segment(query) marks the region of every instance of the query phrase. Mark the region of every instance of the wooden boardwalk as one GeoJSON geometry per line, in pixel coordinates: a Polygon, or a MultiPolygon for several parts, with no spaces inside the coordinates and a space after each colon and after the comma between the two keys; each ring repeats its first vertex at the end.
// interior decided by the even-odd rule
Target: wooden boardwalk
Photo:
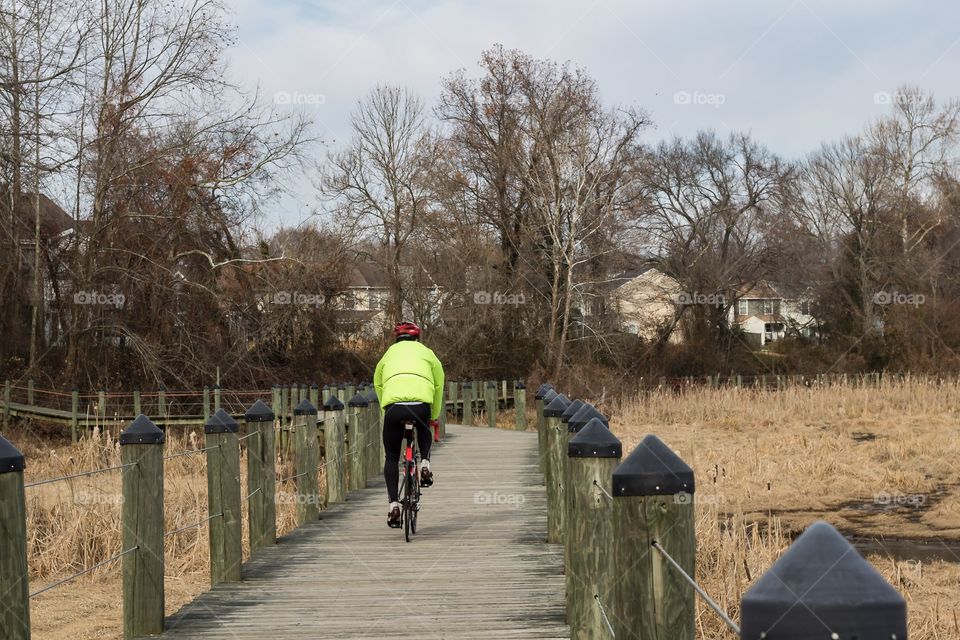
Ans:
{"type": "Polygon", "coordinates": [[[386,499],[382,478],[368,489],[352,493],[348,502],[322,512],[320,521],[301,527],[243,565],[243,583],[221,584],[203,595],[168,620],[164,638],[258,640],[373,638],[471,639],[570,638],[564,619],[563,553],[560,545],[546,545],[546,496],[537,471],[537,438],[535,433],[449,425],[447,439],[431,456],[437,483],[424,491],[419,532],[410,544],[404,543],[402,531],[386,528],[386,499]]]}

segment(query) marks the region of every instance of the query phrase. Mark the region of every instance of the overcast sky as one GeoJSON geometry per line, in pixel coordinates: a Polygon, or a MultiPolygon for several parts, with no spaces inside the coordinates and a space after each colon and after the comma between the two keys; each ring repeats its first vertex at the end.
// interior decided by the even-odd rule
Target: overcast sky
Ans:
{"type": "MultiPolygon", "coordinates": [[[[376,83],[401,84],[416,90],[432,105],[438,95],[439,79],[460,67],[476,72],[480,51],[497,43],[540,57],[573,62],[593,75],[609,105],[637,105],[649,111],[657,127],[646,136],[651,140],[710,127],[719,131],[747,130],[774,151],[789,158],[801,157],[824,141],[852,133],[889,108],[886,103],[902,83],[914,83],[944,99],[960,97],[960,3],[954,1],[824,0],[720,2],[716,0],[580,0],[225,0],[234,11],[239,41],[229,54],[234,78],[287,109],[301,109],[316,122],[316,134],[333,147],[347,139],[349,112],[376,83]]],[[[294,194],[273,205],[266,224],[299,224],[318,205],[306,178],[292,187],[294,194]]]]}

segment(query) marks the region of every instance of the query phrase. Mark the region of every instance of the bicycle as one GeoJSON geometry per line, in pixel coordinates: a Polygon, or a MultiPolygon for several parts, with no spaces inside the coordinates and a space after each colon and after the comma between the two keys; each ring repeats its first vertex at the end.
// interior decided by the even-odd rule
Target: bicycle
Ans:
{"type": "Polygon", "coordinates": [[[403,494],[401,500],[401,519],[404,524],[405,540],[409,543],[412,535],[416,534],[417,517],[419,512],[421,495],[419,477],[419,453],[416,446],[416,427],[413,421],[403,421],[404,434],[407,444],[404,453],[403,466],[403,494]]]}

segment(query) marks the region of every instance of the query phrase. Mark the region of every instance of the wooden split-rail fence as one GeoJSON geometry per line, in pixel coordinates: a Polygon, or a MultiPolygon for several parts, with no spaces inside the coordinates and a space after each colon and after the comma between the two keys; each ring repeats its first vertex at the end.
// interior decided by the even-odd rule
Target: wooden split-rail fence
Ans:
{"type": "MultiPolygon", "coordinates": [[[[332,392],[341,396],[352,392],[352,384],[325,385],[321,391],[317,384],[278,384],[267,390],[237,390],[206,386],[201,390],[172,391],[161,388],[151,391],[109,391],[105,389],[83,392],[75,388],[65,391],[36,387],[33,380],[22,381],[4,380],[0,411],[5,426],[15,417],[68,426],[74,443],[84,431],[94,430],[119,432],[139,415],[144,414],[162,429],[172,426],[195,426],[205,424],[216,411],[222,409],[236,419],[240,419],[248,407],[257,399],[269,397],[278,418],[288,425],[293,421],[295,407],[305,398],[316,406],[332,392]]],[[[464,404],[469,407],[467,423],[473,424],[484,418],[486,404],[495,402],[501,407],[512,400],[512,386],[506,381],[448,381],[447,407],[459,420],[464,414],[464,404]]]]}
{"type": "MultiPolygon", "coordinates": [[[[383,455],[379,401],[371,384],[322,387],[301,385],[275,388],[237,414],[219,405],[217,394],[203,423],[204,445],[194,450],[164,455],[165,432],[159,425],[196,424],[201,415],[170,415],[158,410],[158,421],[141,412],[119,434],[121,465],[25,484],[23,475],[27,460],[13,444],[0,435],[0,636],[5,640],[25,640],[31,637],[30,598],[116,561],[122,570],[123,636],[130,639],[164,632],[164,538],[181,530],[164,531],[164,461],[184,455],[206,455],[208,512],[207,520],[187,528],[205,525],[209,530],[210,585],[241,581],[243,523],[247,522],[251,556],[277,542],[276,490],[279,482],[294,481],[297,526],[316,521],[322,509],[345,501],[350,493],[364,488],[381,474],[383,455]],[[35,486],[113,471],[122,472],[122,550],[114,556],[54,584],[31,592],[27,560],[26,491],[35,486]],[[279,447],[293,454],[294,475],[280,479],[276,463],[279,447]],[[241,447],[246,448],[246,505],[241,498],[241,447]],[[324,490],[320,490],[319,476],[325,477],[324,490]]],[[[472,425],[497,426],[497,418],[513,408],[516,417],[506,418],[511,428],[526,429],[525,385],[502,381],[448,381],[437,441],[445,437],[447,417],[472,425]]],[[[48,419],[52,409],[34,404],[42,395],[31,387],[28,402],[13,402],[9,383],[4,397],[4,418],[48,419]]]]}

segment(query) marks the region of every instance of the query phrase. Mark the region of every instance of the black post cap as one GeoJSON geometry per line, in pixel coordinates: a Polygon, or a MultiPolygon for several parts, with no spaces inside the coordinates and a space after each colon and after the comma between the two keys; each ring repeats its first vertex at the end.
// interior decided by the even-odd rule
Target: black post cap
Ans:
{"type": "Polygon", "coordinates": [[[613,472],[613,483],[614,497],[631,496],[673,495],[682,493],[693,494],[695,489],[693,470],[663,442],[653,434],[647,436],[613,472]]]}
{"type": "Polygon", "coordinates": [[[337,387],[340,391],[344,391],[346,388],[346,383],[341,382],[341,383],[338,384],[337,387]]]}
{"type": "Polygon", "coordinates": [[[568,404],[561,415],[561,422],[567,423],[573,415],[574,415],[586,404],[583,400],[575,399],[568,404]]]}
{"type": "Polygon", "coordinates": [[[163,443],[165,438],[164,433],[157,425],[144,415],[140,414],[136,419],[121,432],[119,441],[120,445],[139,444],[158,444],[163,443]]]}
{"type": "Polygon", "coordinates": [[[560,417],[570,403],[569,399],[564,394],[558,394],[543,408],[543,417],[560,417]]]}
{"type": "Polygon", "coordinates": [[[462,383],[462,387],[465,388],[472,388],[472,383],[468,381],[466,381],[462,383]]]}
{"type": "Polygon", "coordinates": [[[866,561],[834,527],[822,520],[812,524],[743,596],[741,611],[741,638],[753,640],[758,638],[785,639],[822,637],[827,638],[876,638],[905,640],[907,636],[907,617],[905,600],[870,563],[866,561]]]}
{"type": "Polygon", "coordinates": [[[324,384],[322,388],[324,390],[328,390],[330,389],[330,385],[328,384],[324,384]]]}
{"type": "Polygon", "coordinates": [[[270,406],[261,400],[257,399],[255,402],[245,413],[244,418],[246,422],[271,422],[275,419],[275,415],[270,406]]]}
{"type": "Polygon", "coordinates": [[[557,391],[553,389],[549,389],[542,399],[544,406],[545,406],[556,397],[560,395],[557,391]]]}
{"type": "Polygon", "coordinates": [[[344,407],[343,403],[339,400],[337,396],[332,394],[323,404],[322,407],[325,411],[342,411],[344,407]]]}
{"type": "Polygon", "coordinates": [[[497,388],[497,384],[491,381],[487,383],[487,388],[497,388]]]}
{"type": "Polygon", "coordinates": [[[367,407],[370,403],[362,393],[358,392],[349,400],[348,405],[351,407],[367,407]]]}
{"type": "Polygon", "coordinates": [[[583,404],[585,405],[568,420],[568,430],[571,432],[578,432],[588,424],[591,420],[596,419],[603,423],[605,426],[609,427],[609,420],[595,407],[591,404],[583,404]]]}
{"type": "Polygon", "coordinates": [[[295,406],[294,411],[294,415],[307,415],[316,414],[317,410],[315,406],[306,399],[304,399],[295,406]]]}
{"type": "Polygon", "coordinates": [[[0,474],[15,472],[22,472],[25,468],[25,459],[22,453],[10,442],[2,436],[0,436],[0,474]]]}
{"type": "Polygon", "coordinates": [[[526,389],[525,383],[521,380],[517,380],[515,383],[515,389],[526,389]]]}
{"type": "Polygon", "coordinates": [[[369,390],[365,396],[369,404],[370,403],[378,403],[379,401],[375,388],[371,386],[369,390]]]}
{"type": "Polygon", "coordinates": [[[317,384],[318,383],[312,383],[310,386],[311,389],[317,389],[319,388],[317,384]]]}
{"type": "Polygon", "coordinates": [[[204,434],[232,433],[237,433],[239,430],[239,425],[235,419],[229,414],[224,409],[220,408],[212,415],[204,425],[204,434]]]}
{"type": "Polygon", "coordinates": [[[568,444],[568,457],[589,457],[622,458],[622,444],[601,420],[593,418],[571,438],[568,444]]]}
{"type": "Polygon", "coordinates": [[[537,389],[534,395],[535,399],[544,399],[547,392],[554,389],[553,385],[549,383],[542,383],[537,389]]]}

